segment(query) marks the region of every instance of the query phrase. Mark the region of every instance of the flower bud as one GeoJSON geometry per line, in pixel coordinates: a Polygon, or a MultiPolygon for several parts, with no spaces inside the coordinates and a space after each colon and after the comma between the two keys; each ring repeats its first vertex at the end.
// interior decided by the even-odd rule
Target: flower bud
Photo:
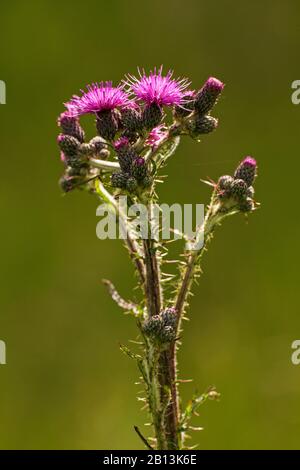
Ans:
{"type": "Polygon", "coordinates": [[[126,173],[131,173],[132,165],[133,161],[136,157],[137,155],[135,151],[131,148],[126,146],[119,149],[117,152],[118,159],[121,170],[126,173]]]}
{"type": "Polygon", "coordinates": [[[176,339],[176,313],[168,314],[165,316],[163,311],[160,315],[153,316],[144,322],[143,327],[143,331],[145,335],[149,337],[154,341],[162,345],[172,342],[176,339]],[[172,320],[170,319],[172,315],[172,320]]]}
{"type": "Polygon", "coordinates": [[[210,77],[201,89],[197,94],[195,98],[195,110],[198,114],[202,116],[208,113],[212,109],[221,93],[225,85],[219,80],[213,77],[210,77]]]}
{"type": "Polygon", "coordinates": [[[196,116],[195,118],[189,121],[187,126],[189,131],[190,136],[195,139],[198,139],[200,135],[209,133],[216,129],[218,125],[218,119],[215,118],[211,116],[206,116],[198,117],[196,116]]]}
{"type": "Polygon", "coordinates": [[[132,193],[136,191],[138,184],[136,178],[135,178],[132,176],[130,176],[127,180],[126,184],[126,188],[128,192],[132,193]]]}
{"type": "Polygon", "coordinates": [[[69,116],[68,113],[63,113],[59,116],[58,120],[58,124],[61,128],[64,134],[67,134],[76,138],[81,142],[83,142],[85,137],[85,134],[82,128],[79,123],[79,119],[76,117],[69,116]]]}
{"type": "Polygon", "coordinates": [[[234,178],[244,180],[247,185],[248,186],[252,186],[253,183],[256,176],[257,169],[257,165],[256,160],[251,157],[248,156],[240,163],[236,170],[234,174],[234,178]]]}
{"type": "Polygon", "coordinates": [[[161,332],[162,326],[162,324],[161,319],[159,315],[155,315],[145,321],[143,325],[143,331],[146,336],[153,337],[159,337],[161,332]]]}
{"type": "Polygon", "coordinates": [[[97,112],[96,127],[98,132],[100,136],[109,141],[113,140],[118,130],[118,116],[116,110],[105,110],[98,113],[97,112]]]}
{"type": "Polygon", "coordinates": [[[126,189],[127,183],[129,176],[128,174],[121,172],[116,172],[111,175],[111,185],[116,188],[125,189],[126,189]]]}
{"type": "Polygon", "coordinates": [[[89,143],[85,143],[81,144],[80,148],[80,152],[82,155],[91,156],[99,156],[102,150],[105,150],[106,154],[108,152],[107,149],[107,145],[104,139],[99,136],[97,136],[92,139],[91,139],[89,143]]]}
{"type": "Polygon", "coordinates": [[[147,168],[145,160],[143,157],[137,157],[133,160],[132,167],[132,174],[136,179],[140,181],[144,179],[147,174],[147,168]]]}
{"type": "Polygon", "coordinates": [[[232,184],[234,180],[232,176],[226,175],[224,175],[220,177],[217,184],[218,189],[222,190],[226,190],[230,189],[232,184]]]}
{"type": "Polygon", "coordinates": [[[68,135],[63,134],[59,134],[57,141],[60,148],[66,157],[67,156],[74,156],[78,154],[80,146],[80,142],[75,137],[68,135]]]}
{"type": "Polygon", "coordinates": [[[162,311],[160,315],[161,315],[162,321],[164,325],[165,326],[169,326],[173,328],[175,328],[177,323],[177,312],[175,308],[173,307],[169,307],[162,311]]]}
{"type": "Polygon", "coordinates": [[[244,180],[240,179],[235,179],[232,184],[230,190],[231,195],[234,199],[241,200],[245,199],[247,194],[247,185],[244,180]]]}
{"type": "Polygon", "coordinates": [[[153,179],[150,175],[146,175],[144,179],[140,182],[140,184],[143,188],[147,189],[151,188],[151,187],[153,183],[153,179]]]}
{"type": "Polygon", "coordinates": [[[154,102],[145,107],[143,111],[142,118],[144,127],[148,130],[152,130],[155,127],[159,125],[162,120],[163,116],[163,112],[160,106],[154,102]]]}
{"type": "Polygon", "coordinates": [[[141,130],[143,127],[143,122],[142,118],[141,113],[140,111],[134,108],[127,108],[122,111],[121,116],[121,120],[122,126],[125,130],[130,132],[131,133],[137,132],[141,130]]]}

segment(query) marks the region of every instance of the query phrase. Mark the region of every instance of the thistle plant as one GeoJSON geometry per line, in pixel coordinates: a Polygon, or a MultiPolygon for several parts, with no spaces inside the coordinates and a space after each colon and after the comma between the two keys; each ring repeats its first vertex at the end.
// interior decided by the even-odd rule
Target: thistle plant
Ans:
{"type": "Polygon", "coordinates": [[[122,350],[136,361],[143,386],[145,403],[153,430],[153,437],[145,437],[139,429],[134,428],[147,448],[166,450],[187,449],[186,440],[189,431],[195,429],[190,422],[200,405],[208,399],[218,399],[219,393],[212,387],[200,396],[195,395],[184,408],[180,399],[178,370],[176,356],[182,337],[182,321],[188,310],[188,303],[194,281],[201,274],[201,260],[218,226],[228,217],[239,213],[247,216],[256,209],[253,185],[257,171],[256,161],[251,157],[245,157],[238,165],[232,175],[223,175],[216,181],[205,181],[212,187],[212,194],[202,223],[196,228],[194,237],[185,248],[178,263],[179,269],[177,275],[166,276],[163,271],[168,259],[168,243],[160,239],[160,235],[138,238],[132,220],[118,203],[121,196],[127,196],[127,205],[142,203],[147,210],[147,224],[151,227],[153,204],[158,202],[157,185],[161,177],[161,170],[174,155],[182,138],[189,137],[199,142],[203,135],[213,132],[218,126],[218,121],[211,113],[225,86],[220,80],[210,77],[198,92],[190,88],[190,83],[185,79],[175,79],[170,71],[165,75],[161,67],[147,74],[143,69],[137,76],[127,76],[117,87],[110,82],[94,83],[65,103],[66,110],[59,116],[58,123],[60,130],[58,142],[65,171],[59,183],[63,191],[84,190],[94,195],[109,206],[118,216],[118,220],[126,230],[124,241],[135,269],[140,296],[138,301],[128,301],[123,299],[110,281],[104,281],[113,300],[127,313],[131,313],[136,322],[139,336],[138,351],[133,351],[122,345],[122,350]],[[80,117],[86,114],[94,115],[96,135],[88,142],[80,123],[80,117]]]}

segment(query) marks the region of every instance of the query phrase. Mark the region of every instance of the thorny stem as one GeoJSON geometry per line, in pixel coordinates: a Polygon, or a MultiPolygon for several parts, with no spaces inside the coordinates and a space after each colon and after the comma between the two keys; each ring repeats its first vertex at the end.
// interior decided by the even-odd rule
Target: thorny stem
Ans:
{"type": "MultiPolygon", "coordinates": [[[[158,362],[157,366],[153,370],[155,376],[153,377],[154,385],[159,384],[159,400],[158,404],[155,408],[150,406],[152,412],[158,448],[172,450],[179,449],[178,434],[178,408],[177,389],[175,380],[176,374],[176,350],[168,350],[159,351],[158,362]],[[165,445],[165,448],[159,446],[165,445]]],[[[160,272],[160,264],[158,259],[155,241],[149,237],[143,241],[146,272],[146,284],[148,316],[158,315],[162,307],[162,298],[160,272]]],[[[151,212],[149,207],[148,212],[151,225],[151,212]]],[[[156,348],[152,344],[150,348],[156,348]]]]}

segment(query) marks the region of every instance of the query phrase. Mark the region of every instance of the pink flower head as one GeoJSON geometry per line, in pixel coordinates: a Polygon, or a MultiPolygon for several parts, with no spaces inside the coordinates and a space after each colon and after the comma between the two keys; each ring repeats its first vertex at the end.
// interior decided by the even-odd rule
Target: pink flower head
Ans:
{"type": "Polygon", "coordinates": [[[218,79],[214,77],[209,77],[206,82],[204,86],[211,90],[213,90],[219,93],[223,90],[225,84],[218,79]]]}
{"type": "Polygon", "coordinates": [[[147,145],[151,146],[154,149],[156,149],[162,140],[167,136],[167,132],[165,129],[164,125],[160,125],[151,130],[151,131],[148,135],[146,142],[146,146],[147,145]]]}
{"type": "Polygon", "coordinates": [[[185,88],[187,87],[189,83],[186,79],[172,79],[173,72],[169,70],[166,75],[162,76],[162,65],[158,71],[154,67],[154,71],[150,71],[150,75],[146,75],[145,70],[139,71],[139,77],[131,76],[131,75],[127,77],[127,84],[132,92],[136,95],[137,98],[149,105],[154,103],[160,106],[171,106],[180,104],[183,97],[185,88]]]}
{"type": "Polygon", "coordinates": [[[87,92],[81,90],[82,96],[73,95],[72,99],[68,102],[65,105],[70,116],[78,116],[89,113],[97,113],[106,110],[112,110],[116,108],[123,109],[132,104],[127,94],[124,90],[122,85],[113,88],[111,80],[106,82],[96,83],[87,86],[87,92]]]}

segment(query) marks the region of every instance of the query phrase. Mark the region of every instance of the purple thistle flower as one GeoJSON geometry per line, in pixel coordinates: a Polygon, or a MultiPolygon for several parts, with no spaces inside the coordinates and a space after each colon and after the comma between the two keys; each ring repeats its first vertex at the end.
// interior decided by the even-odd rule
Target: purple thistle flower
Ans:
{"type": "Polygon", "coordinates": [[[145,143],[150,146],[155,150],[163,139],[167,136],[167,130],[166,132],[164,125],[159,125],[151,130],[147,138],[145,143]]]}
{"type": "Polygon", "coordinates": [[[190,83],[185,79],[172,79],[173,72],[170,70],[164,77],[162,74],[162,65],[158,71],[154,67],[154,71],[150,71],[150,75],[146,75],[145,70],[139,71],[139,77],[129,75],[126,82],[130,90],[135,94],[137,98],[144,102],[148,105],[155,104],[159,106],[171,106],[180,104],[184,95],[184,90],[190,83]]]}
{"type": "Polygon", "coordinates": [[[124,109],[133,105],[127,94],[124,90],[122,84],[114,88],[111,81],[96,83],[87,86],[87,92],[81,89],[82,96],[73,95],[72,99],[68,102],[65,105],[68,111],[71,116],[78,116],[89,113],[97,113],[104,111],[112,110],[116,108],[124,109]]]}

